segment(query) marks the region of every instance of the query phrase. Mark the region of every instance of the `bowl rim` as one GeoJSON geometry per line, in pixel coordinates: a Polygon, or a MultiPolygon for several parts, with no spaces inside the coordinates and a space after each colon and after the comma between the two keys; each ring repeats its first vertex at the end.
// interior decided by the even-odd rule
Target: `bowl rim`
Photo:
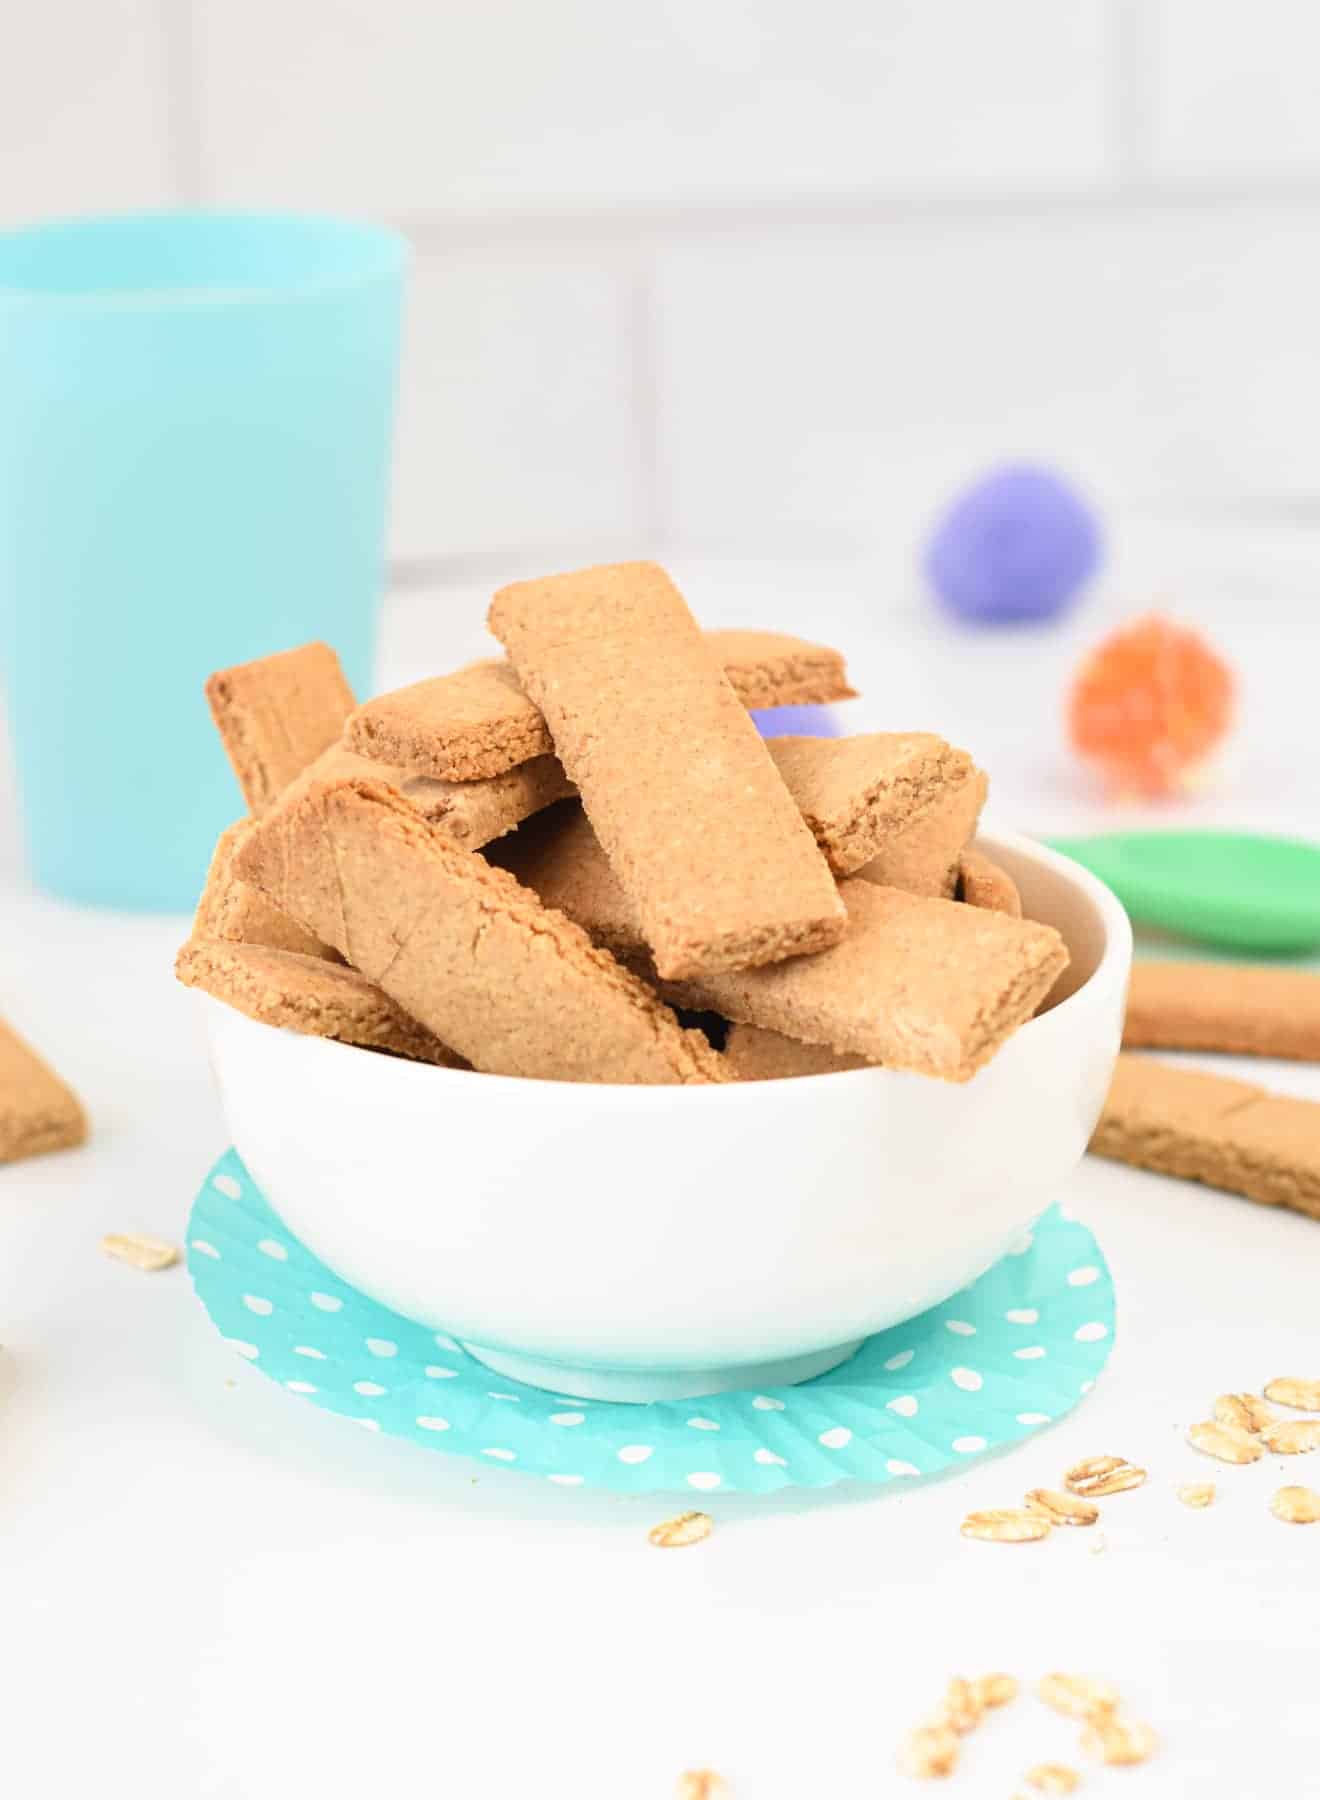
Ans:
{"type": "MultiPolygon", "coordinates": [[[[562,1108],[605,1094],[628,1097],[628,1104],[667,1106],[678,1105],[755,1105],[768,1089],[781,1090],[786,1084],[805,1099],[823,1082],[870,1082],[878,1078],[929,1081],[927,1076],[880,1066],[744,1082],[676,1084],[582,1083],[485,1073],[468,1068],[457,1069],[380,1054],[367,1048],[256,1021],[219,999],[202,992],[209,1020],[220,1018],[289,1040],[301,1054],[345,1075],[356,1060],[362,1080],[382,1084],[400,1098],[410,1082],[434,1100],[446,1084],[480,1078],[483,1092],[494,1097],[497,1082],[527,1103],[549,1099],[562,1108]]],[[[993,829],[979,832],[973,842],[992,856],[1002,848],[1057,874],[1083,894],[1100,919],[1104,941],[1097,965],[1074,991],[1047,1012],[1028,1020],[1013,1037],[1057,1029],[1057,1022],[1080,1011],[1120,962],[1130,959],[1133,939],[1130,919],[1114,892],[1082,865],[1025,834],[993,829]]],[[[789,1103],[780,1093],[779,1104],[789,1103]]]]}

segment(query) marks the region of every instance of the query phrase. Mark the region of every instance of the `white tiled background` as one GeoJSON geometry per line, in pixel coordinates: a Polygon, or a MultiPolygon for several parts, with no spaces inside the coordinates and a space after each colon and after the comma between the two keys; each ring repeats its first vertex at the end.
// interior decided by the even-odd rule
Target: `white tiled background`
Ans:
{"type": "Polygon", "coordinates": [[[63,211],[176,203],[303,206],[361,212],[402,224],[416,244],[391,551],[399,567],[444,569],[491,557],[664,548],[780,554],[850,552],[918,520],[977,465],[1017,452],[1060,461],[1106,502],[1173,514],[1300,514],[1320,499],[1320,103],[1320,10],[1303,0],[636,0],[48,0],[16,10],[0,60],[0,224],[63,211]]]}

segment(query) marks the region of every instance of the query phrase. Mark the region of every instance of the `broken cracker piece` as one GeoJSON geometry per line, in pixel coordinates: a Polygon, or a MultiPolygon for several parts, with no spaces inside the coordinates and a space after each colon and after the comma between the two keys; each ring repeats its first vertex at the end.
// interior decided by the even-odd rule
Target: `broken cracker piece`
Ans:
{"type": "Polygon", "coordinates": [[[988,791],[987,776],[976,768],[962,782],[957,783],[920,818],[885,843],[877,855],[857,872],[861,878],[925,897],[951,899],[955,895],[960,859],[975,834],[988,791]]]}
{"type": "Polygon", "coordinates": [[[712,655],[681,595],[658,564],[629,562],[506,586],[493,599],[488,620],[549,728],[560,761],[577,786],[598,839],[636,909],[660,974],[670,980],[769,964],[836,945],[847,924],[830,872],[761,739],[712,655]]]}
{"type": "Polygon", "coordinates": [[[70,1088],[36,1052],[11,1028],[0,1022],[0,1164],[83,1144],[87,1136],[87,1121],[82,1106],[70,1088]]]}
{"type": "Polygon", "coordinates": [[[971,775],[971,757],[932,733],[864,733],[837,739],[785,736],[768,741],[769,752],[833,873],[839,877],[850,875],[875,858],[880,848],[920,820],[971,775]]]}
{"type": "Polygon", "coordinates": [[[185,985],[200,989],[262,1023],[450,1068],[464,1068],[464,1062],[391,998],[353,967],[265,946],[193,939],[183,946],[175,960],[176,977],[185,985]]]}
{"type": "Polygon", "coordinates": [[[338,740],[356,701],[334,650],[322,642],[313,643],[212,673],[204,689],[219,734],[251,813],[259,814],[322,752],[338,740]]]}
{"type": "Polygon", "coordinates": [[[699,1032],[684,1030],[647,987],[509,875],[448,842],[390,789],[380,784],[354,781],[312,788],[293,807],[276,809],[239,852],[238,872],[325,941],[477,1069],[510,1075],[592,1082],[692,1083],[727,1079],[722,1061],[699,1032]]]}

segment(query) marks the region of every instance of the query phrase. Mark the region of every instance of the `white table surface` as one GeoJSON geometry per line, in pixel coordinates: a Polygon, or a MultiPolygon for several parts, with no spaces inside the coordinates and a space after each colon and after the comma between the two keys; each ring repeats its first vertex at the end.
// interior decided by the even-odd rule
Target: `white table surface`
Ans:
{"type": "MultiPolygon", "coordinates": [[[[88,914],[33,896],[17,875],[11,829],[0,895],[4,1012],[47,1050],[85,1097],[95,1125],[88,1148],[0,1171],[0,1618],[0,1782],[16,1797],[130,1793],[142,1800],[432,1794],[476,1799],[665,1800],[681,1768],[713,1764],[746,1800],[855,1800],[912,1789],[892,1774],[894,1747],[957,1671],[1077,1669],[1111,1676],[1165,1742],[1146,1769],[1089,1774],[1085,1791],[1239,1799],[1320,1791],[1320,1534],[1275,1522],[1267,1501],[1281,1482],[1320,1478],[1296,1458],[1231,1469],[1199,1459],[1182,1436],[1219,1393],[1287,1372],[1320,1375],[1320,1226],[1230,1197],[1088,1160],[1067,1197],[1099,1234],[1118,1281],[1121,1329],[1109,1371],[1076,1414],[1025,1448],[918,1489],[711,1502],[715,1536],[685,1553],[658,1554],[645,1540],[669,1502],[592,1497],[350,1430],[271,1385],[218,1341],[179,1269],[149,1278],[101,1256],[103,1232],[138,1228],[178,1241],[199,1178],[227,1140],[206,1071],[196,1003],[169,975],[184,922],[88,914]],[[1015,1549],[962,1541],[957,1524],[969,1508],[1011,1503],[1082,1456],[1115,1450],[1149,1467],[1149,1486],[1105,1503],[1102,1528],[1015,1549]],[[1201,1514],[1177,1503],[1176,1482],[1217,1479],[1221,1500],[1201,1514]]],[[[1108,589],[1060,632],[966,639],[903,590],[902,559],[779,571],[674,559],[695,604],[710,622],[765,622],[845,643],[866,694],[854,723],[932,726],[972,746],[994,775],[993,816],[1031,830],[1085,826],[1100,819],[1047,725],[1080,646],[1159,587],[1229,647],[1246,677],[1245,727],[1221,777],[1186,816],[1315,830],[1320,810],[1314,687],[1320,640],[1320,531],[1130,528],[1108,589]]],[[[390,611],[383,674],[402,680],[480,648],[481,579],[404,594],[390,611]]],[[[950,1793],[1007,1797],[1032,1761],[1076,1757],[1073,1727],[1025,1698],[972,1738],[950,1793]]],[[[1320,1067],[1232,1063],[1229,1070],[1320,1099],[1320,1067]]]]}

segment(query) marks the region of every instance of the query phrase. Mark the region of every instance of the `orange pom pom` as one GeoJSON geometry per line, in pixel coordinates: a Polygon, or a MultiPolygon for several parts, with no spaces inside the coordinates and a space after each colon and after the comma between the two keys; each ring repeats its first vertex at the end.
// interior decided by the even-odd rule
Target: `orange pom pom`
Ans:
{"type": "Polygon", "coordinates": [[[1197,633],[1159,615],[1150,615],[1118,630],[1091,652],[1079,671],[1068,701],[1068,734],[1073,747],[1099,770],[1113,791],[1165,796],[1189,785],[1189,778],[1225,735],[1232,720],[1235,684],[1229,667],[1197,633]]]}

